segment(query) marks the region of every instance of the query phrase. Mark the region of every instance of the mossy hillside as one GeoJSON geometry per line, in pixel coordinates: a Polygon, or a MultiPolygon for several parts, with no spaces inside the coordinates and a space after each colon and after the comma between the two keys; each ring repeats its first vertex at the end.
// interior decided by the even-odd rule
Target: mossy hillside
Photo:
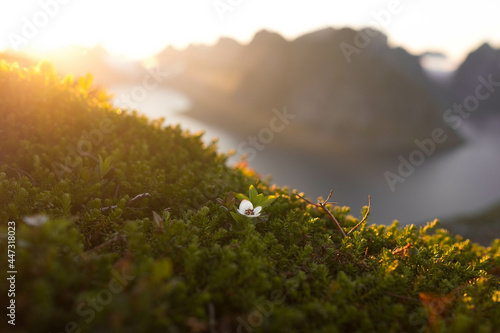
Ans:
{"type": "MultiPolygon", "coordinates": [[[[487,249],[454,236],[432,223],[425,227],[363,225],[349,237],[343,238],[325,213],[299,199],[290,189],[271,187],[247,169],[226,167],[226,156],[217,154],[215,144],[205,146],[198,135],[189,134],[178,127],[161,127],[161,121],[154,121],[112,107],[106,94],[93,88],[88,79],[59,78],[48,64],[28,69],[2,63],[0,71],[0,192],[2,233],[6,233],[8,220],[17,221],[16,286],[17,326],[8,330],[19,332],[140,332],[144,331],[197,332],[347,332],[398,332],[405,331],[496,332],[500,326],[500,241],[495,241],[487,249]],[[276,194],[280,197],[265,209],[266,217],[251,219],[235,228],[235,219],[215,199],[225,199],[230,192],[246,194],[250,185],[266,195],[276,194]],[[29,226],[22,217],[45,213],[50,219],[41,226],[29,226]],[[91,141],[93,148],[84,147],[83,140],[91,141]]],[[[346,206],[330,208],[342,226],[349,231],[358,221],[346,206]]],[[[7,294],[6,284],[1,283],[0,292],[7,294]]]]}

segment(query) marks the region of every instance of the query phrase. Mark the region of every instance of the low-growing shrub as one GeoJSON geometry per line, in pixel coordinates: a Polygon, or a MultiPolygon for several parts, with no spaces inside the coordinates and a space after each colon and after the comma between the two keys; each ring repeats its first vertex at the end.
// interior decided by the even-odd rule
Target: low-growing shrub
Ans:
{"type": "MultiPolygon", "coordinates": [[[[58,77],[47,62],[28,69],[0,62],[0,217],[3,249],[7,249],[8,221],[15,221],[15,308],[15,326],[8,324],[9,316],[1,321],[8,331],[26,332],[500,332],[500,241],[496,240],[487,249],[437,227],[437,220],[419,228],[412,225],[400,228],[396,222],[389,226],[363,224],[347,237],[342,236],[325,211],[307,203],[289,189],[271,186],[246,167],[231,168],[226,165],[227,156],[216,152],[216,144],[204,145],[199,134],[192,134],[175,127],[162,127],[162,120],[150,120],[134,112],[113,107],[106,93],[92,87],[90,78],[58,77]],[[278,197],[257,217],[236,217],[234,208],[252,184],[258,194],[278,197]]],[[[346,206],[327,206],[345,231],[359,223],[346,206]]],[[[10,285],[4,281],[0,285],[2,295],[8,295],[10,285]]],[[[4,254],[5,267],[10,264],[4,254]]]]}

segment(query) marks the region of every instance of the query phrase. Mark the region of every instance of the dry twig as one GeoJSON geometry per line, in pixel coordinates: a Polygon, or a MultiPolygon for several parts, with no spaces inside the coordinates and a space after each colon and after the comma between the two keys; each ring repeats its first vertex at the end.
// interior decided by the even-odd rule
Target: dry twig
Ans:
{"type": "Polygon", "coordinates": [[[17,173],[20,179],[22,174],[23,175],[30,179],[34,186],[36,186],[36,183],[32,176],[27,172],[23,170],[18,168],[14,168],[7,164],[7,163],[0,161],[0,165],[4,165],[9,169],[17,173]]]}
{"type": "Polygon", "coordinates": [[[87,251],[80,254],[81,257],[84,257],[91,253],[92,253],[101,249],[117,241],[126,239],[126,235],[120,234],[119,234],[114,237],[95,247],[87,251]]]}
{"type": "Polygon", "coordinates": [[[126,204],[128,205],[132,204],[135,201],[142,198],[146,197],[150,197],[150,194],[148,193],[141,193],[143,194],[136,195],[134,198],[130,199],[128,203],[126,204]]]}
{"type": "MultiPolygon", "coordinates": [[[[322,201],[324,202],[319,201],[316,204],[312,202],[298,194],[295,195],[297,196],[313,206],[323,209],[329,216],[331,220],[335,223],[337,227],[341,232],[344,237],[348,237],[347,236],[337,220],[336,219],[326,206],[328,204],[328,200],[332,197],[333,190],[331,190],[326,200],[322,201]]],[[[337,203],[333,203],[331,204],[335,204],[337,203]]]]}
{"type": "MultiPolygon", "coordinates": [[[[146,197],[150,197],[150,194],[148,193],[143,193],[138,195],[137,195],[133,198],[128,201],[126,205],[128,206],[135,202],[136,200],[141,199],[146,197]]],[[[110,209],[114,209],[118,207],[117,205],[112,205],[114,206],[110,206],[101,208],[101,211],[105,211],[110,209]]]]}
{"type": "MultiPolygon", "coordinates": [[[[325,201],[318,201],[318,203],[314,203],[302,196],[298,194],[294,194],[309,204],[322,209],[327,213],[331,220],[335,223],[336,227],[340,230],[343,236],[343,237],[347,237],[349,235],[360,225],[364,222],[365,222],[369,214],[371,206],[371,198],[372,197],[368,196],[369,203],[367,211],[361,221],[355,226],[346,234],[340,224],[334,216],[327,207],[328,202],[332,195],[333,191],[332,189],[325,201]]],[[[329,204],[336,204],[336,202],[332,202],[329,204]]]]}
{"type": "Polygon", "coordinates": [[[349,235],[360,225],[364,222],[365,222],[369,214],[371,207],[371,198],[369,194],[368,196],[368,207],[367,211],[361,221],[348,232],[347,235],[349,235]]]}

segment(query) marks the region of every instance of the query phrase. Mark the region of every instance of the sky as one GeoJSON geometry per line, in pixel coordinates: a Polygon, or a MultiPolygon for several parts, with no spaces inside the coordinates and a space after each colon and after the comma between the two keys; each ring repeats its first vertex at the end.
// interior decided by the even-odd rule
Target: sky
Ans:
{"type": "Polygon", "coordinates": [[[241,42],[248,42],[257,31],[266,29],[280,33],[287,38],[292,39],[302,34],[327,27],[341,28],[346,26],[357,29],[369,26],[382,31],[388,35],[391,46],[401,46],[415,54],[431,51],[443,52],[454,62],[461,61],[466,54],[484,42],[489,42],[496,47],[500,47],[500,2],[495,0],[477,0],[473,1],[455,0],[288,0],[129,0],[26,0],[20,1],[0,0],[0,50],[12,49],[35,52],[40,49],[48,49],[71,45],[94,46],[101,43],[110,53],[137,59],[150,57],[169,44],[181,49],[191,43],[212,44],[221,36],[233,37],[241,42]]]}

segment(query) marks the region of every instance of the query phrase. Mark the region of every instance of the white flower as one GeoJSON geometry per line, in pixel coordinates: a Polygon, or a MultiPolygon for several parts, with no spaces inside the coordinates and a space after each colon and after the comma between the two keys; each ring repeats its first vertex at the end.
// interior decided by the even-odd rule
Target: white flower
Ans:
{"type": "Polygon", "coordinates": [[[255,208],[254,208],[252,203],[245,199],[243,200],[242,200],[237,211],[242,215],[249,217],[256,217],[260,216],[260,213],[262,209],[261,205],[255,208]]]}
{"type": "Polygon", "coordinates": [[[24,216],[23,219],[25,223],[31,226],[37,227],[42,225],[46,223],[48,221],[48,217],[45,215],[35,215],[33,216],[24,216]]]}

